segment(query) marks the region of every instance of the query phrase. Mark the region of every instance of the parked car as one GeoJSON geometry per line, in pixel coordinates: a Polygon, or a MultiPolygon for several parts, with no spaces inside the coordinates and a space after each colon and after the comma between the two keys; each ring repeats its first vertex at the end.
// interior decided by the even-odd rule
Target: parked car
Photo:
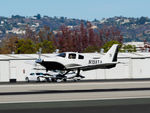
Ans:
{"type": "Polygon", "coordinates": [[[38,82],[42,81],[46,81],[46,80],[43,73],[30,73],[25,79],[27,82],[34,81],[38,82]]]}

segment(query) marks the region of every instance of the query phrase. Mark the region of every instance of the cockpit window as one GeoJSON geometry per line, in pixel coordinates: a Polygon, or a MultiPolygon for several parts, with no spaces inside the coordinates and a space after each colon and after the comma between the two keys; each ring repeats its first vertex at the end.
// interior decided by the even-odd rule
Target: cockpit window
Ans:
{"type": "Polygon", "coordinates": [[[61,53],[57,55],[57,56],[65,58],[66,57],[66,53],[61,53]]]}
{"type": "Polygon", "coordinates": [[[34,73],[30,73],[30,75],[34,75],[34,73]]]}
{"type": "Polygon", "coordinates": [[[43,75],[43,73],[36,73],[36,75],[43,75]]]}
{"type": "Polygon", "coordinates": [[[76,59],[76,54],[72,53],[70,53],[68,57],[70,59],[76,59]]]}
{"type": "Polygon", "coordinates": [[[80,55],[79,55],[78,59],[84,59],[84,56],[80,55]]]}

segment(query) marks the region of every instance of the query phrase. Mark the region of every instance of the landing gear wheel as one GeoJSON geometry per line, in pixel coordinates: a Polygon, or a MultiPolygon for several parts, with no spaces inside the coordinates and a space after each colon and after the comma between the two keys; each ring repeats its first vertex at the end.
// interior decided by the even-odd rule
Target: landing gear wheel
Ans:
{"type": "Polygon", "coordinates": [[[63,79],[64,82],[67,82],[67,79],[63,79]]]}
{"type": "Polygon", "coordinates": [[[26,80],[29,84],[30,81],[28,77],[26,77],[26,80]]]}
{"type": "Polygon", "coordinates": [[[45,81],[50,82],[50,79],[48,78],[45,79],[47,80],[45,81]]]}
{"type": "Polygon", "coordinates": [[[55,82],[57,81],[53,78],[51,78],[52,83],[53,82],[55,82]]]}
{"type": "Polygon", "coordinates": [[[76,82],[78,81],[74,79],[73,81],[76,82]]]}
{"type": "Polygon", "coordinates": [[[38,76],[37,81],[38,82],[40,82],[40,78],[38,76]]]}

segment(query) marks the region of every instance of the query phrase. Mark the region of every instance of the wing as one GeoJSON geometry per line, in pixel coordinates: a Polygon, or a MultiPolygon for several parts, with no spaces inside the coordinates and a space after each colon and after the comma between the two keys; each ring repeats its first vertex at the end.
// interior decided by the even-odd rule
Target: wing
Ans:
{"type": "Polygon", "coordinates": [[[65,70],[65,66],[63,64],[53,61],[54,62],[50,61],[38,61],[37,59],[36,63],[38,63],[44,67],[47,69],[45,70],[65,70]]]}

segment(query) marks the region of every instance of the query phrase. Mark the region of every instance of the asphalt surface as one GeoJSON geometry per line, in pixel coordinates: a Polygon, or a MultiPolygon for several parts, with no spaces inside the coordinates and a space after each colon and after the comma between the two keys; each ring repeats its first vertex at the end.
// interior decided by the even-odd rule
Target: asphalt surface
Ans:
{"type": "Polygon", "coordinates": [[[20,113],[44,113],[42,112],[47,113],[51,112],[54,113],[92,113],[90,112],[95,113],[99,112],[104,113],[149,113],[150,111],[150,99],[128,99],[124,100],[105,100],[87,101],[80,101],[70,102],[72,101],[64,102],[57,102],[39,103],[31,103],[13,104],[0,104],[0,113],[20,113]]]}
{"type": "Polygon", "coordinates": [[[56,113],[60,112],[65,113],[71,112],[72,113],[76,112],[81,113],[85,112],[89,113],[93,112],[95,113],[99,111],[99,112],[106,113],[117,113],[115,112],[124,113],[150,113],[150,81],[146,81],[144,80],[142,81],[138,81],[104,82],[83,82],[77,83],[79,82],[73,83],[43,83],[39,84],[35,83],[31,84],[13,84],[15,85],[9,84],[1,84],[0,87],[0,113],[2,112],[9,113],[17,113],[22,112],[22,113],[26,112],[31,113],[51,112],[56,113]]]}
{"type": "Polygon", "coordinates": [[[27,109],[29,110],[24,109],[26,110],[8,110],[0,111],[0,112],[5,113],[99,113],[97,112],[104,113],[150,113],[149,111],[150,111],[149,105],[135,105],[131,106],[109,106],[105,107],[107,106],[103,107],[87,107],[71,108],[62,108],[48,109],[50,108],[44,109],[29,109],[31,110],[27,109]]]}

